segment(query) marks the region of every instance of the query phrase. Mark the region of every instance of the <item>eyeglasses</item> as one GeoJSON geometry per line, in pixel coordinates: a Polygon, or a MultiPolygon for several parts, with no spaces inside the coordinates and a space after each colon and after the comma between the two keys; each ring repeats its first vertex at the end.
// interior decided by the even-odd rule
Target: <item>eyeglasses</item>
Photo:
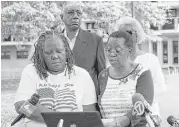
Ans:
{"type": "Polygon", "coordinates": [[[124,54],[126,49],[120,48],[116,48],[118,49],[113,50],[109,48],[106,47],[105,50],[108,54],[114,53],[114,50],[117,55],[123,55],[124,54]]]}
{"type": "Polygon", "coordinates": [[[67,13],[68,15],[72,16],[76,15],[75,14],[76,11],[77,16],[82,16],[82,12],[79,10],[68,10],[67,13]]]}

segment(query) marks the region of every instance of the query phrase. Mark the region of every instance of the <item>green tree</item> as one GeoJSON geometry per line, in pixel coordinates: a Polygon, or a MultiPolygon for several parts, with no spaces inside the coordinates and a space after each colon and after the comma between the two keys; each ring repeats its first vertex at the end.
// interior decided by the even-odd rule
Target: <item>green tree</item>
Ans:
{"type": "MultiPolygon", "coordinates": [[[[60,16],[63,6],[69,2],[65,1],[52,2],[44,1],[33,1],[29,2],[28,1],[24,2],[2,2],[2,16],[1,14],[2,26],[1,30],[2,32],[3,38],[8,38],[11,34],[17,38],[34,38],[38,36],[42,31],[50,29],[53,25],[59,26],[58,29],[61,29],[62,24],[61,21],[60,16]]],[[[115,23],[120,17],[125,16],[132,16],[132,2],[128,1],[76,1],[82,5],[84,12],[83,19],[95,20],[99,27],[99,29],[112,30],[115,23]],[[100,24],[104,24],[102,28],[100,24]]],[[[156,6],[152,6],[152,2],[148,1],[135,1],[133,3],[135,12],[135,18],[139,20],[143,26],[145,31],[150,39],[153,32],[150,28],[150,24],[153,24],[155,26],[162,26],[165,22],[166,15],[165,11],[169,8],[156,6]]]]}
{"type": "Polygon", "coordinates": [[[54,2],[46,2],[38,1],[40,2],[35,1],[37,2],[14,2],[8,6],[2,8],[1,21],[2,19],[2,26],[1,31],[4,38],[6,38],[10,36],[14,36],[17,41],[21,40],[21,38],[34,38],[38,36],[39,34],[40,33],[51,28],[54,24],[58,22],[59,23],[61,22],[59,14],[61,13],[61,11],[54,2]]]}
{"type": "Polygon", "coordinates": [[[166,10],[167,12],[170,8],[170,7],[166,5],[164,6],[159,6],[158,3],[154,3],[149,1],[135,1],[134,4],[135,9],[133,10],[135,10],[134,14],[135,12],[135,17],[142,25],[147,36],[147,39],[155,41],[157,40],[161,40],[161,38],[155,35],[153,30],[151,29],[151,25],[156,26],[154,27],[159,27],[163,26],[166,22],[167,15],[166,14],[166,10]]]}

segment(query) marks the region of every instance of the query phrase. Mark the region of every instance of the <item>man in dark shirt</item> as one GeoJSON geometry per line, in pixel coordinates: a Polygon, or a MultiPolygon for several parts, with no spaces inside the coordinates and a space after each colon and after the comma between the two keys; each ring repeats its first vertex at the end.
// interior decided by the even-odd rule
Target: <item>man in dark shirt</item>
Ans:
{"type": "Polygon", "coordinates": [[[70,47],[73,51],[74,52],[76,65],[85,69],[89,72],[90,75],[94,82],[97,95],[98,95],[99,91],[98,83],[97,79],[98,75],[102,70],[106,68],[106,63],[103,44],[102,38],[95,34],[82,29],[80,26],[81,24],[82,13],[82,9],[80,5],[75,3],[73,4],[69,4],[64,7],[61,16],[61,18],[65,25],[65,29],[62,31],[67,38],[69,42],[70,47]]]}

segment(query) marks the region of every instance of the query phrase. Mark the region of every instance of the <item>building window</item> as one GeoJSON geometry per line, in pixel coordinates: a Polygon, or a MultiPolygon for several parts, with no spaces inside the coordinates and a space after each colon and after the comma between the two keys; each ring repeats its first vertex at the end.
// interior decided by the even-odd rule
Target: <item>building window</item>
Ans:
{"type": "Polygon", "coordinates": [[[178,53],[178,41],[173,41],[173,63],[176,64],[178,63],[178,56],[179,58],[178,53]]]}
{"type": "Polygon", "coordinates": [[[24,59],[28,58],[28,51],[17,51],[17,59],[24,59]]]}
{"type": "Polygon", "coordinates": [[[4,37],[3,41],[11,41],[11,35],[7,36],[9,37],[4,37]]]}
{"type": "Polygon", "coordinates": [[[171,9],[166,12],[168,18],[169,17],[177,17],[177,9],[171,9]]]}
{"type": "Polygon", "coordinates": [[[174,29],[175,28],[174,19],[167,19],[167,21],[163,27],[162,25],[162,29],[165,30],[174,29]]]}
{"type": "Polygon", "coordinates": [[[92,23],[87,23],[87,29],[96,29],[97,26],[96,26],[95,22],[90,22],[92,23]]]}
{"type": "Polygon", "coordinates": [[[92,29],[92,24],[91,23],[87,23],[87,29],[92,29]]]}
{"type": "Polygon", "coordinates": [[[1,54],[1,59],[10,59],[10,51],[2,51],[1,54]]]}
{"type": "Polygon", "coordinates": [[[176,16],[177,18],[177,10],[175,9],[171,9],[166,12],[167,16],[167,22],[165,24],[162,28],[164,30],[174,29],[175,27],[175,20],[174,22],[175,18],[176,16]]]}
{"type": "Polygon", "coordinates": [[[163,41],[163,63],[168,63],[168,42],[167,41],[163,41]]]}
{"type": "Polygon", "coordinates": [[[157,42],[153,42],[152,45],[153,43],[153,55],[154,53],[157,57],[157,42]]]}
{"type": "Polygon", "coordinates": [[[159,30],[158,26],[154,26],[152,23],[150,26],[150,29],[155,30],[159,30]]]}

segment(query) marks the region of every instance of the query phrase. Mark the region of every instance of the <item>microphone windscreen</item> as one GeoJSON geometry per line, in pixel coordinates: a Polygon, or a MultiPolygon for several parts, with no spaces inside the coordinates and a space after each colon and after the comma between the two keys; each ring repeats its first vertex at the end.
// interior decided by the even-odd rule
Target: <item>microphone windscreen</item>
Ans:
{"type": "Polygon", "coordinates": [[[135,93],[132,97],[132,102],[134,106],[136,102],[140,102],[143,103],[144,106],[146,111],[148,112],[152,112],[152,109],[150,105],[145,99],[143,95],[139,93],[135,93]]]}
{"type": "Polygon", "coordinates": [[[33,94],[30,99],[30,100],[24,103],[21,107],[19,111],[23,114],[25,114],[25,116],[30,117],[33,112],[35,111],[36,107],[35,105],[38,103],[40,96],[37,94],[33,94]]]}
{"type": "Polygon", "coordinates": [[[29,103],[34,104],[32,105],[36,105],[38,103],[40,96],[38,94],[34,93],[31,97],[29,101],[29,103]]]}
{"type": "Polygon", "coordinates": [[[175,117],[171,115],[172,116],[168,116],[167,121],[171,126],[173,125],[176,120],[176,118],[175,117]]]}
{"type": "Polygon", "coordinates": [[[38,103],[40,96],[39,95],[35,93],[35,94],[32,95],[30,99],[21,106],[20,110],[23,110],[21,111],[22,113],[23,114],[19,114],[11,124],[11,126],[12,126],[18,122],[19,121],[26,116],[28,116],[29,117],[34,110],[35,112],[36,107],[34,106],[38,103]]]}

